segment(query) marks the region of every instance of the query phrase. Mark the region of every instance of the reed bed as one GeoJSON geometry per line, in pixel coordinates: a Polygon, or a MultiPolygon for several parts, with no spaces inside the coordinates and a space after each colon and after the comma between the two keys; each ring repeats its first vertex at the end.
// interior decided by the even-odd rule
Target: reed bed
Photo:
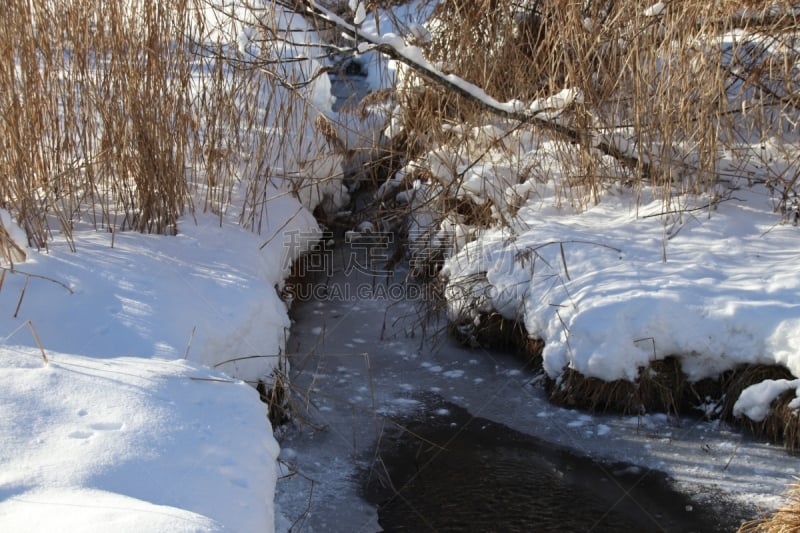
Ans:
{"type": "MultiPolygon", "coordinates": [[[[55,236],[65,237],[74,249],[73,231],[77,226],[109,231],[131,230],[175,235],[179,218],[197,207],[223,216],[234,206],[243,225],[258,231],[266,213],[266,200],[288,182],[294,193],[311,203],[324,193],[307,192],[309,178],[297,172],[297,167],[318,165],[317,174],[336,172],[336,163],[321,158],[321,137],[312,126],[316,115],[304,85],[316,75],[308,64],[287,66],[286,41],[273,10],[249,8],[230,13],[203,0],[180,0],[168,3],[149,0],[103,3],[86,0],[13,0],[0,8],[0,47],[7,58],[0,67],[0,207],[24,230],[29,246],[44,250],[55,236]],[[247,30],[252,42],[243,50],[239,37],[247,30]]],[[[0,252],[6,260],[20,257],[7,227],[0,230],[0,252]]]]}
{"type": "MultiPolygon", "coordinates": [[[[443,0],[436,9],[429,42],[424,47],[427,58],[445,72],[459,75],[501,102],[516,100],[528,103],[572,88],[583,96],[556,118],[520,124],[491,115],[477,99],[430,82],[429,78],[410,70],[398,94],[404,135],[398,145],[412,161],[431,146],[462,147],[465,138],[453,134],[451,124],[482,126],[490,124],[537,131],[562,142],[563,152],[551,152],[571,176],[567,183],[560,183],[560,200],[581,208],[599,201],[605,188],[621,182],[636,191],[653,188],[671,210],[684,194],[713,194],[717,186],[735,177],[749,176],[774,186],[779,212],[794,213],[787,204],[796,192],[798,169],[793,148],[787,147],[781,164],[772,164],[762,147],[772,139],[793,139],[797,136],[799,48],[795,9],[791,2],[674,2],[659,13],[650,1],[580,2],[488,0],[484,1],[443,0]],[[759,176],[754,169],[766,169],[759,176]]],[[[547,171],[532,169],[518,178],[550,181],[547,171]]],[[[457,180],[441,197],[457,196],[461,185],[457,180]]],[[[467,157],[484,158],[480,149],[467,157]]]]}
{"type": "Polygon", "coordinates": [[[71,243],[74,223],[87,222],[97,229],[126,229],[172,234],[187,202],[186,160],[191,138],[191,106],[188,84],[191,74],[180,39],[171,38],[187,26],[185,3],[177,2],[169,7],[153,2],[136,1],[99,6],[91,1],[11,1],[3,6],[1,45],[6,59],[0,68],[0,137],[2,144],[0,194],[3,208],[12,213],[33,247],[44,248],[54,232],[61,232],[71,243]]]}

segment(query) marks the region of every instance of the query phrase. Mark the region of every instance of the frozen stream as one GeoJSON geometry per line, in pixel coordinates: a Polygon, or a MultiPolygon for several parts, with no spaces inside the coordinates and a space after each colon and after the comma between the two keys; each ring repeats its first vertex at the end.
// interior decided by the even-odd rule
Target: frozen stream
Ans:
{"type": "MultiPolygon", "coordinates": [[[[570,484],[562,512],[591,507],[630,519],[630,509],[641,508],[648,530],[732,530],[741,518],[752,518],[759,508],[773,508],[780,503],[778,496],[798,472],[797,462],[779,447],[751,439],[715,423],[670,419],[663,415],[633,416],[596,416],[551,405],[520,361],[509,355],[461,348],[420,317],[412,289],[404,288],[401,273],[388,281],[357,272],[365,262],[352,247],[339,247],[331,255],[333,276],[315,290],[316,301],[296,302],[290,346],[295,423],[279,431],[285,475],[276,486],[280,531],[380,531],[377,510],[366,498],[376,499],[375,489],[368,495],[365,483],[389,472],[401,495],[416,496],[422,489],[407,481],[417,471],[449,464],[439,470],[457,472],[478,465],[477,456],[498,464],[483,464],[466,477],[486,480],[483,489],[488,499],[498,481],[490,479],[492,470],[501,470],[506,460],[532,468],[532,477],[566,479],[570,484]],[[642,468],[584,463],[561,455],[562,447],[597,461],[629,463],[642,468]],[[675,480],[675,485],[689,500],[665,492],[658,475],[646,469],[663,471],[675,480]],[[609,502],[606,487],[624,485],[630,494],[609,502]],[[406,468],[399,462],[417,442],[417,463],[406,468]],[[716,516],[725,516],[726,522],[712,528],[716,516]],[[544,439],[551,447],[538,448],[535,439],[544,439]],[[481,428],[489,432],[488,442],[480,434],[481,428]],[[398,299],[405,292],[413,299],[398,299]],[[458,433],[461,440],[449,442],[458,433]]],[[[429,529],[448,529],[447,525],[436,525],[437,514],[459,518],[457,503],[438,512],[410,503],[415,513],[430,515],[429,529]]],[[[516,482],[516,490],[530,486],[529,498],[551,497],[547,483],[534,485],[533,478],[516,482]]],[[[463,483],[453,476],[453,488],[463,483]]]]}

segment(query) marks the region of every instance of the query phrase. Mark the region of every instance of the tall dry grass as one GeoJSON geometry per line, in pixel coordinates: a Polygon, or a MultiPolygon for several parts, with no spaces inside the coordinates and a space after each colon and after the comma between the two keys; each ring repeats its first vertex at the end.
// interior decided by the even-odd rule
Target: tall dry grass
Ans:
{"type": "Polygon", "coordinates": [[[4,4],[0,21],[0,48],[5,59],[0,67],[0,175],[0,199],[25,231],[31,245],[44,248],[53,232],[61,231],[70,241],[74,222],[82,221],[99,228],[171,233],[187,202],[186,172],[192,122],[189,88],[191,65],[186,62],[181,35],[187,24],[186,2],[162,3],[143,1],[103,4],[81,0],[17,0],[4,4]]]}
{"type": "MultiPolygon", "coordinates": [[[[672,2],[659,16],[651,12],[652,0],[579,2],[495,0],[445,0],[438,5],[430,43],[425,46],[425,54],[434,64],[475,84],[500,101],[516,99],[528,102],[570,88],[579,89],[585,98],[561,116],[547,134],[562,141],[563,152],[554,154],[572,177],[562,195],[578,208],[598,201],[602,190],[623,173],[625,183],[638,190],[646,186],[659,190],[668,210],[682,195],[713,192],[716,185],[734,176],[753,176],[774,187],[784,210],[797,185],[796,155],[788,147],[784,165],[770,164],[754,146],[776,139],[793,139],[798,132],[797,120],[800,115],[798,25],[791,2],[748,2],[732,0],[717,2],[672,2]],[[612,171],[600,161],[609,156],[615,161],[612,171]],[[755,168],[765,172],[756,177],[755,168]]],[[[501,122],[473,100],[413,75],[399,96],[409,159],[430,147],[464,142],[444,126],[454,122],[475,125],[501,122]]],[[[542,131],[543,123],[517,126],[542,131]]],[[[520,177],[548,181],[547,174],[520,177]]]]}
{"type": "MultiPolygon", "coordinates": [[[[0,208],[8,211],[25,232],[30,246],[45,249],[54,235],[63,235],[74,249],[73,231],[77,224],[110,231],[132,230],[174,235],[180,215],[195,210],[195,204],[222,217],[233,207],[243,225],[255,230],[261,229],[266,213],[266,199],[281,189],[276,177],[295,188],[287,193],[307,196],[307,201],[320,200],[307,190],[309,179],[297,167],[313,166],[321,156],[313,125],[316,114],[303,87],[317,74],[305,66],[287,62],[287,39],[270,8],[229,10],[220,3],[203,0],[99,2],[88,0],[11,0],[0,8],[0,99],[0,208]],[[248,50],[242,50],[240,38],[244,30],[253,38],[248,50]]],[[[8,260],[15,247],[5,228],[0,233],[0,253],[8,260]]]]}

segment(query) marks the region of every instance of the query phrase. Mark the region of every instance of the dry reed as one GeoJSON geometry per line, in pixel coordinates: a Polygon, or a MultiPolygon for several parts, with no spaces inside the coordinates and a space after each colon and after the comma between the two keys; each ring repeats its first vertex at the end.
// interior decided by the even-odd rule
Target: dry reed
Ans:
{"type": "Polygon", "coordinates": [[[34,247],[43,248],[54,231],[60,231],[71,243],[73,224],[86,221],[97,228],[173,233],[186,204],[186,153],[189,149],[190,110],[188,88],[190,73],[179,38],[173,37],[187,25],[185,2],[172,3],[169,8],[156,2],[136,1],[99,6],[91,1],[11,1],[3,7],[1,44],[6,58],[0,71],[0,138],[2,142],[0,196],[3,208],[12,213],[34,247]]]}
{"type": "MultiPolygon", "coordinates": [[[[624,173],[624,182],[637,191],[648,185],[659,191],[667,207],[680,195],[708,193],[720,182],[732,177],[752,175],[752,163],[766,163],[755,145],[772,137],[794,132],[798,116],[797,37],[795,16],[790,2],[672,2],[659,17],[647,12],[653,2],[644,1],[567,3],[543,0],[529,2],[445,0],[437,8],[432,40],[424,49],[430,61],[484,89],[488,94],[501,101],[517,99],[527,102],[570,88],[580,89],[584,102],[573,105],[546,134],[564,140],[565,151],[555,154],[571,178],[561,198],[579,207],[599,201],[600,192],[624,173]],[[611,173],[601,161],[603,155],[615,157],[618,168],[611,173]]],[[[405,135],[414,141],[403,146],[411,160],[432,146],[462,146],[464,139],[453,135],[447,125],[455,123],[478,126],[496,122],[475,99],[448,90],[412,73],[398,95],[405,135]]],[[[765,179],[776,187],[786,209],[786,198],[797,190],[797,158],[787,152],[784,165],[767,165],[765,179]]],[[[518,178],[548,181],[549,176],[535,172],[518,178]]],[[[520,127],[541,130],[544,125],[531,123],[520,127]]],[[[445,194],[456,195],[457,185],[445,194]]]]}
{"type": "Polygon", "coordinates": [[[800,531],[800,483],[795,482],[788,488],[786,498],[786,503],[778,509],[770,516],[745,523],[738,530],[739,533],[786,533],[800,531]]]}
{"type": "MultiPolygon", "coordinates": [[[[252,12],[247,20],[218,8],[214,18],[207,15],[212,6],[203,0],[183,0],[167,3],[145,0],[103,4],[86,0],[13,0],[0,8],[0,46],[7,59],[0,67],[0,205],[26,233],[29,247],[45,248],[54,235],[63,235],[74,249],[72,234],[76,225],[107,231],[128,230],[175,234],[179,217],[196,203],[221,216],[236,202],[242,224],[256,230],[261,227],[272,182],[277,174],[294,184],[294,192],[299,195],[309,181],[291,173],[294,166],[313,165],[320,156],[319,143],[308,134],[315,115],[303,90],[287,88],[290,83],[304,84],[308,79],[297,79],[298,68],[287,68],[281,60],[285,43],[274,17],[252,12]],[[237,50],[237,33],[248,23],[255,34],[253,56],[237,50]],[[235,197],[241,181],[249,193],[235,197]],[[300,132],[298,138],[290,138],[288,131],[300,132]]],[[[0,252],[5,260],[19,260],[22,254],[4,227],[0,233],[0,252]]],[[[309,79],[317,73],[305,72],[309,79]]]]}

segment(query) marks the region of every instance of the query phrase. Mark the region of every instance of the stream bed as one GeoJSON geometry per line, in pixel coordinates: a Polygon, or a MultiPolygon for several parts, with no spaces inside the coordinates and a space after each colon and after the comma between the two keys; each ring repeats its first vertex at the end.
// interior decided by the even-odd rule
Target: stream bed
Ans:
{"type": "Polygon", "coordinates": [[[715,488],[715,482],[726,476],[728,487],[755,483],[754,472],[769,476],[769,462],[759,463],[759,455],[780,453],[768,444],[744,441],[741,435],[709,423],[678,421],[657,414],[640,417],[598,416],[550,405],[535,378],[514,355],[463,348],[445,334],[443,324],[424,313],[425,290],[405,282],[404,272],[375,274],[372,252],[343,246],[329,253],[324,272],[310,291],[300,291],[292,309],[294,322],[290,339],[292,423],[278,431],[283,469],[276,496],[278,531],[734,531],[742,520],[755,517],[757,503],[732,502],[715,488]],[[664,469],[693,473],[679,484],[658,471],[664,469]],[[734,444],[743,456],[731,455],[734,444]]]}

